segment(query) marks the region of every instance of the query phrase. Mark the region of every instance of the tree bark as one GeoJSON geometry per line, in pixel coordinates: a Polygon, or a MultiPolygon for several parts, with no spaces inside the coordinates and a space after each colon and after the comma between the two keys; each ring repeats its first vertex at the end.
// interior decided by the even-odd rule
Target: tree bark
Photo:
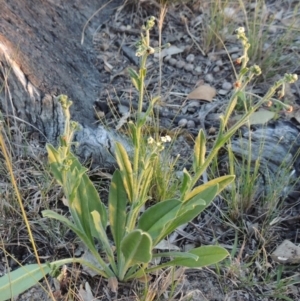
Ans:
{"type": "Polygon", "coordinates": [[[62,132],[64,125],[64,118],[56,96],[60,94],[67,94],[72,100],[71,117],[82,125],[83,129],[77,136],[81,145],[79,154],[86,158],[92,155],[93,159],[104,165],[112,165],[106,150],[111,146],[110,139],[122,139],[112,132],[100,127],[96,128],[93,107],[101,88],[99,79],[100,75],[93,62],[94,57],[92,41],[92,35],[98,27],[105,23],[120,5],[123,0],[91,0],[87,1],[75,0],[0,0],[0,108],[4,115],[23,122],[33,130],[37,129],[48,142],[54,143],[62,132]],[[89,18],[103,5],[105,6],[88,22],[89,18]],[[84,43],[81,44],[83,28],[85,36],[84,43]]]}

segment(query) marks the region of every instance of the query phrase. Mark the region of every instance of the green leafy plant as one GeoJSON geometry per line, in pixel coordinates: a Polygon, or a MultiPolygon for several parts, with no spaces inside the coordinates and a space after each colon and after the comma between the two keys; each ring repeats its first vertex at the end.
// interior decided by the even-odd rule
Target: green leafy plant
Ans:
{"type": "MultiPolygon", "coordinates": [[[[152,178],[155,176],[152,164],[163,149],[162,141],[149,137],[146,144],[141,133],[158,97],[151,98],[147,112],[142,112],[145,91],[144,84],[146,73],[146,62],[148,55],[161,50],[150,47],[149,31],[154,25],[154,18],[150,18],[143,29],[144,34],[137,45],[137,56],[142,57],[139,73],[130,68],[129,74],[135,87],[139,93],[139,103],[135,122],[128,123],[134,151],[127,151],[122,144],[115,142],[115,156],[119,167],[114,173],[111,181],[107,207],[101,200],[93,184],[86,174],[86,170],[72,152],[74,132],[79,128],[78,124],[70,119],[69,109],[72,103],[65,94],[59,97],[65,117],[65,129],[57,148],[47,145],[50,168],[54,177],[62,187],[68,202],[72,220],[50,210],[43,211],[43,216],[55,219],[63,223],[79,237],[98,262],[99,268],[82,259],[70,258],[39,266],[46,274],[62,264],[77,262],[86,265],[98,274],[115,282],[129,280],[143,277],[147,274],[166,267],[179,266],[197,268],[217,263],[229,255],[225,249],[219,246],[204,246],[185,252],[168,252],[156,253],[152,252],[155,246],[180,226],[192,220],[211,204],[214,198],[229,184],[235,179],[233,175],[220,177],[198,186],[199,180],[221,148],[248,119],[251,114],[264,102],[275,93],[276,89],[286,82],[295,80],[295,76],[289,75],[274,85],[267,95],[244,114],[231,128],[227,129],[228,120],[235,107],[239,95],[254,76],[260,73],[259,67],[255,66],[249,68],[246,66],[248,61],[247,53],[241,58],[242,64],[241,72],[236,84],[236,89],[220,122],[220,129],[213,147],[207,155],[206,140],[203,130],[200,131],[195,141],[193,163],[191,172],[184,169],[177,198],[168,199],[147,207],[152,178]],[[151,260],[157,257],[168,258],[162,263],[155,265],[151,260]],[[99,242],[101,249],[101,256],[98,248],[99,242]],[[106,231],[110,227],[110,236],[106,231]]],[[[36,270],[36,266],[28,265],[9,274],[0,279],[0,283],[10,283],[10,279],[23,279],[28,287],[39,280],[44,275],[36,270]],[[28,274],[33,269],[35,274],[25,279],[23,274],[28,274]]],[[[9,299],[17,293],[10,284],[3,287],[9,299]]],[[[247,50],[247,41],[243,29],[238,29],[238,37],[247,50]]]]}

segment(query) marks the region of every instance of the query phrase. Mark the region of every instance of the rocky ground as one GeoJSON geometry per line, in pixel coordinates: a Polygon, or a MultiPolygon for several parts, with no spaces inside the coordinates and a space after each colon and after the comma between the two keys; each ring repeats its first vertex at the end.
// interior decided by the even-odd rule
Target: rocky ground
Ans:
{"type": "MultiPolygon", "coordinates": [[[[238,5],[229,4],[223,12],[227,16],[221,31],[210,44],[207,23],[212,13],[209,9],[209,1],[193,1],[171,5],[164,12],[155,0],[131,3],[126,2],[107,23],[101,25],[94,34],[95,64],[101,73],[99,80],[104,88],[95,103],[95,121],[122,132],[128,121],[133,118],[137,103],[137,95],[130,81],[127,71],[128,67],[138,68],[138,60],[135,54],[135,44],[140,38],[141,27],[147,17],[154,15],[161,24],[161,42],[159,27],[155,27],[151,35],[154,48],[171,42],[171,47],[163,50],[163,56],[153,55],[148,62],[147,92],[151,96],[162,95],[155,114],[160,120],[161,130],[176,139],[173,149],[174,155],[180,153],[184,165],[192,153],[194,139],[200,128],[206,132],[210,144],[213,140],[219,127],[219,116],[224,112],[234,84],[239,67],[234,61],[242,55],[241,46],[233,33],[236,27],[245,25],[245,17],[238,5]]],[[[281,108],[263,108],[271,114],[263,122],[261,116],[250,124],[253,137],[253,151],[262,139],[261,128],[270,139],[266,143],[270,148],[264,149],[263,158],[268,158],[271,149],[282,147],[274,159],[261,164],[260,178],[270,166],[278,166],[271,171],[276,182],[282,181],[281,191],[277,191],[267,183],[268,189],[274,189],[274,202],[263,202],[259,188],[248,209],[240,212],[231,212],[225,196],[218,198],[210,208],[185,228],[178,231],[176,245],[183,249],[189,246],[212,244],[217,241],[232,253],[232,258],[218,268],[214,267],[198,270],[177,271],[178,284],[173,295],[166,284],[171,276],[167,272],[154,276],[149,291],[156,291],[156,299],[151,299],[149,294],[147,300],[216,300],[237,301],[300,300],[299,279],[299,262],[283,265],[270,254],[286,239],[297,245],[300,241],[298,230],[300,215],[300,205],[296,187],[286,192],[297,180],[299,166],[294,161],[289,170],[294,175],[288,178],[279,172],[282,168],[280,162],[286,158],[287,154],[296,155],[300,143],[298,139],[300,117],[298,111],[300,93],[299,82],[292,86],[287,86],[285,101],[295,109],[290,114],[281,108]]],[[[285,73],[300,73],[299,57],[300,40],[287,44],[276,45],[276,39],[282,38],[282,32],[293,22],[292,15],[295,9],[300,10],[295,1],[270,1],[258,10],[261,22],[267,22],[262,32],[268,36],[261,48],[262,54],[254,54],[256,59],[250,62],[262,65],[263,75],[251,86],[247,88],[252,94],[263,95],[275,80],[285,73]],[[279,63],[272,65],[267,61],[278,51],[277,47],[282,47],[276,58],[279,63]]],[[[79,267],[74,267],[66,273],[65,282],[58,283],[52,278],[50,282],[57,300],[71,300],[72,288],[79,300],[137,300],[135,293],[142,289],[138,283],[121,286],[119,294],[115,295],[109,290],[105,281],[96,277],[92,278],[88,272],[79,267]]],[[[74,236],[67,232],[60,246],[51,245],[52,250],[40,234],[39,246],[47,249],[45,256],[63,257],[68,254],[79,254],[83,251],[74,236]]],[[[47,294],[37,286],[15,300],[47,300],[47,294]]],[[[244,129],[233,143],[235,152],[242,162],[242,153],[248,149],[241,144],[249,135],[248,129],[244,129]]],[[[219,166],[227,172],[228,159],[225,149],[219,166]]],[[[255,3],[247,3],[245,9],[255,12],[255,3]]],[[[234,114],[239,117],[242,108],[234,114]]],[[[260,43],[253,38],[250,42],[260,43]]],[[[265,185],[262,179],[259,185],[265,185]]]]}

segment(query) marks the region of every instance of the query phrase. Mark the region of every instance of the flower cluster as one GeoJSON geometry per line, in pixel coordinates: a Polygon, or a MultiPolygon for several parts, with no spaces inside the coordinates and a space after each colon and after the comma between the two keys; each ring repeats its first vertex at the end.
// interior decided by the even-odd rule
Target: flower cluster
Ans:
{"type": "Polygon", "coordinates": [[[163,143],[166,143],[171,142],[171,137],[167,135],[165,136],[160,137],[160,141],[158,142],[156,142],[154,138],[150,136],[147,140],[148,144],[157,147],[158,150],[161,151],[164,149],[163,143]]]}

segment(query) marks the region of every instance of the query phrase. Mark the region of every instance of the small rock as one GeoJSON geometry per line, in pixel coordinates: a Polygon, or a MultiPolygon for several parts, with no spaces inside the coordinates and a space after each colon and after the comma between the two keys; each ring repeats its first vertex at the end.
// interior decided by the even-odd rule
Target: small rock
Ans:
{"type": "Polygon", "coordinates": [[[153,40],[152,45],[152,47],[158,47],[159,45],[159,41],[157,40],[153,40]]]}
{"type": "Polygon", "coordinates": [[[231,56],[232,60],[237,60],[235,59],[239,58],[240,55],[236,53],[233,53],[231,56]]]}
{"type": "Polygon", "coordinates": [[[229,93],[229,91],[224,89],[219,89],[218,92],[219,95],[225,95],[229,93]]]}
{"type": "Polygon", "coordinates": [[[195,113],[196,109],[195,107],[188,107],[187,110],[189,113],[195,113]]]}
{"type": "Polygon", "coordinates": [[[217,66],[213,68],[213,72],[216,73],[220,71],[220,67],[218,66],[217,66]]]}
{"type": "Polygon", "coordinates": [[[202,69],[201,66],[197,66],[194,70],[197,74],[201,74],[202,73],[202,69]]]}
{"type": "Polygon", "coordinates": [[[186,126],[188,121],[186,121],[188,120],[184,118],[180,120],[179,119],[178,126],[181,127],[185,127],[186,126]]]}
{"type": "Polygon", "coordinates": [[[172,56],[168,55],[164,57],[164,61],[166,62],[170,61],[171,57],[172,56]]]}
{"type": "Polygon", "coordinates": [[[220,59],[216,61],[215,64],[220,67],[223,66],[223,61],[220,59]]]}
{"type": "Polygon", "coordinates": [[[209,62],[210,63],[216,61],[217,60],[217,56],[213,53],[210,53],[207,55],[209,59],[208,63],[209,62]]]}
{"type": "Polygon", "coordinates": [[[277,31],[277,26],[272,25],[268,27],[268,32],[271,33],[275,34],[277,31]]]}
{"type": "Polygon", "coordinates": [[[195,122],[192,120],[188,120],[187,123],[187,128],[195,128],[195,122]]]}
{"type": "Polygon", "coordinates": [[[206,81],[210,83],[214,82],[214,78],[212,74],[208,73],[209,74],[206,74],[204,78],[205,80],[206,81]]]}
{"type": "Polygon", "coordinates": [[[223,15],[224,14],[226,18],[233,20],[235,19],[236,15],[236,10],[234,8],[230,7],[225,7],[223,11],[223,15]]]}
{"type": "Polygon", "coordinates": [[[227,90],[231,90],[232,88],[232,84],[229,82],[225,82],[227,81],[223,82],[222,87],[222,89],[227,90]]]}
{"type": "Polygon", "coordinates": [[[216,130],[217,131],[215,127],[210,127],[208,131],[209,136],[210,135],[212,135],[216,134],[216,130]]]}
{"type": "Polygon", "coordinates": [[[184,67],[185,63],[184,61],[177,61],[176,66],[178,69],[182,69],[184,67]]]}
{"type": "Polygon", "coordinates": [[[200,105],[199,101],[190,101],[188,105],[188,107],[196,107],[196,108],[200,107],[200,105]]]}
{"type": "Polygon", "coordinates": [[[231,52],[239,52],[240,50],[240,48],[236,46],[235,46],[231,48],[230,51],[231,52]]]}
{"type": "Polygon", "coordinates": [[[268,43],[264,43],[263,47],[263,51],[267,51],[271,46],[272,45],[268,43]]]}
{"type": "Polygon", "coordinates": [[[170,58],[169,63],[170,65],[175,66],[177,64],[177,60],[174,58],[170,58]]]}
{"type": "Polygon", "coordinates": [[[186,61],[190,63],[193,63],[195,59],[195,55],[194,54],[190,54],[186,57],[186,61]]]}
{"type": "Polygon", "coordinates": [[[168,117],[169,115],[169,111],[170,110],[166,109],[162,111],[162,116],[164,117],[168,117]]]}
{"type": "Polygon", "coordinates": [[[184,67],[185,70],[189,72],[192,71],[193,71],[194,67],[194,65],[192,64],[185,64],[184,67]]]}

